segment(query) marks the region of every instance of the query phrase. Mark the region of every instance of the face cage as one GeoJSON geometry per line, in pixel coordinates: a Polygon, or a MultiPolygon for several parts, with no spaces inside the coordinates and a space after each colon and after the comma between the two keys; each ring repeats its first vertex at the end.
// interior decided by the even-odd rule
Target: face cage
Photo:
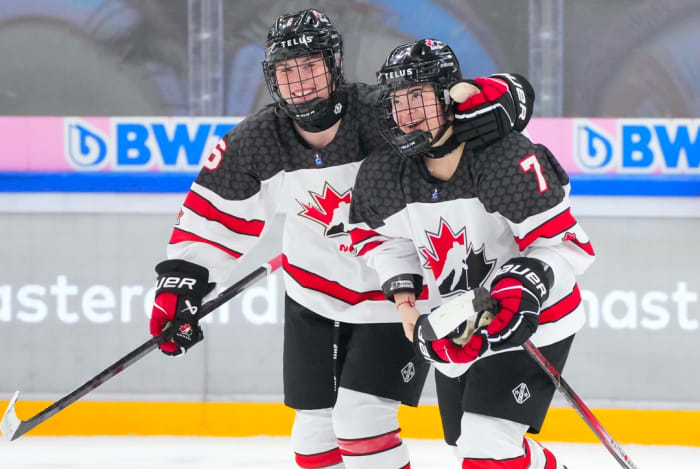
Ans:
{"type": "Polygon", "coordinates": [[[404,82],[399,85],[385,85],[381,86],[375,105],[375,111],[379,124],[381,133],[384,138],[401,156],[409,158],[424,155],[430,148],[434,140],[440,139],[451,123],[448,118],[450,101],[447,89],[439,84],[429,82],[419,83],[408,83],[404,82]],[[404,90],[428,84],[433,87],[437,100],[434,104],[424,104],[422,93],[417,103],[407,98],[410,93],[400,94],[404,90]],[[417,128],[413,129],[406,123],[421,121],[417,128]],[[398,106],[393,105],[396,91],[399,92],[399,101],[398,106]],[[439,123],[438,114],[442,114],[443,124],[439,123]]]}
{"type": "MultiPolygon", "coordinates": [[[[269,93],[278,107],[290,117],[297,121],[313,122],[326,111],[330,104],[333,96],[342,82],[342,72],[340,52],[334,52],[331,48],[320,51],[311,51],[291,57],[274,61],[264,60],[263,65],[263,70],[269,93]],[[329,89],[328,98],[321,98],[317,94],[327,88],[316,89],[316,99],[314,99],[299,103],[288,103],[281,93],[275,70],[277,64],[286,60],[294,60],[312,56],[321,54],[326,69],[329,73],[330,77],[328,84],[329,89]]],[[[313,75],[314,83],[321,75],[313,75]]],[[[290,81],[285,85],[291,85],[300,81],[290,81]]],[[[301,78],[297,69],[297,77],[301,78]]]]}

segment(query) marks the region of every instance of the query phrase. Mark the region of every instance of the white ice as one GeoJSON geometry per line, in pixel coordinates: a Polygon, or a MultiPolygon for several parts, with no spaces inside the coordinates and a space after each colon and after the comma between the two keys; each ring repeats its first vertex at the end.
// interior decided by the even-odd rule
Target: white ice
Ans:
{"type": "MultiPolygon", "coordinates": [[[[285,468],[296,469],[291,459],[290,438],[274,437],[231,438],[179,437],[35,437],[25,436],[13,442],[0,441],[0,469],[280,469],[285,468]]],[[[700,447],[625,445],[625,450],[640,469],[700,469],[700,447]]],[[[580,444],[544,443],[571,469],[617,469],[621,467],[600,444],[580,444]]],[[[459,469],[461,465],[446,445],[439,440],[407,440],[411,454],[411,468],[416,469],[459,469]]]]}

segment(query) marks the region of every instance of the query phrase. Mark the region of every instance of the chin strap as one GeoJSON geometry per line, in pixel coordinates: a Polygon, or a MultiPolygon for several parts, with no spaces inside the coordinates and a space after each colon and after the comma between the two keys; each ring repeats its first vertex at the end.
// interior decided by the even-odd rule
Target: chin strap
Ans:
{"type": "Polygon", "coordinates": [[[437,159],[443,157],[457,148],[460,144],[460,143],[453,133],[442,145],[430,148],[423,156],[433,159],[437,159]]]}
{"type": "Polygon", "coordinates": [[[339,90],[334,93],[329,99],[317,108],[316,115],[312,117],[298,118],[291,117],[300,128],[308,132],[320,132],[326,130],[331,127],[341,119],[345,113],[347,105],[347,96],[343,91],[339,90]]]}

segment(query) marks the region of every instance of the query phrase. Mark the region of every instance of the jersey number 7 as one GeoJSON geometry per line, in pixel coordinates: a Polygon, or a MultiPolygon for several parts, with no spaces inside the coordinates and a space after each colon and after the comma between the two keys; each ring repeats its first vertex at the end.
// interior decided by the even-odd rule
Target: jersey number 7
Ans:
{"type": "Polygon", "coordinates": [[[546,180],[542,172],[542,169],[540,164],[535,153],[534,153],[521,160],[519,164],[522,170],[526,173],[534,169],[537,178],[538,186],[539,193],[543,193],[548,190],[548,185],[546,180]]]}

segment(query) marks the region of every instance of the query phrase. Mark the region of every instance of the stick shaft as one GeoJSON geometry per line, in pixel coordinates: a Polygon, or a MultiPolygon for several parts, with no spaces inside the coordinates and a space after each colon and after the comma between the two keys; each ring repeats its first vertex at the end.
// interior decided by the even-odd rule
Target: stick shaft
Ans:
{"type": "Polygon", "coordinates": [[[606,448],[622,467],[628,469],[637,469],[637,467],[632,461],[619,444],[610,435],[590,410],[564,379],[556,368],[548,360],[537,347],[534,346],[531,341],[527,341],[522,347],[538,364],[550,378],[559,392],[565,397],[571,406],[575,410],[588,426],[596,435],[606,448]]]}
{"type": "MultiPolygon", "coordinates": [[[[90,392],[103,384],[155,349],[162,343],[170,339],[173,330],[165,330],[157,336],[150,339],[124,356],[76,389],[26,421],[21,421],[11,436],[11,440],[15,440],[32,429],[55,415],[90,392]]],[[[260,279],[277,269],[281,264],[281,255],[261,266],[225,290],[216,297],[202,306],[195,319],[200,320],[260,279]]]]}

